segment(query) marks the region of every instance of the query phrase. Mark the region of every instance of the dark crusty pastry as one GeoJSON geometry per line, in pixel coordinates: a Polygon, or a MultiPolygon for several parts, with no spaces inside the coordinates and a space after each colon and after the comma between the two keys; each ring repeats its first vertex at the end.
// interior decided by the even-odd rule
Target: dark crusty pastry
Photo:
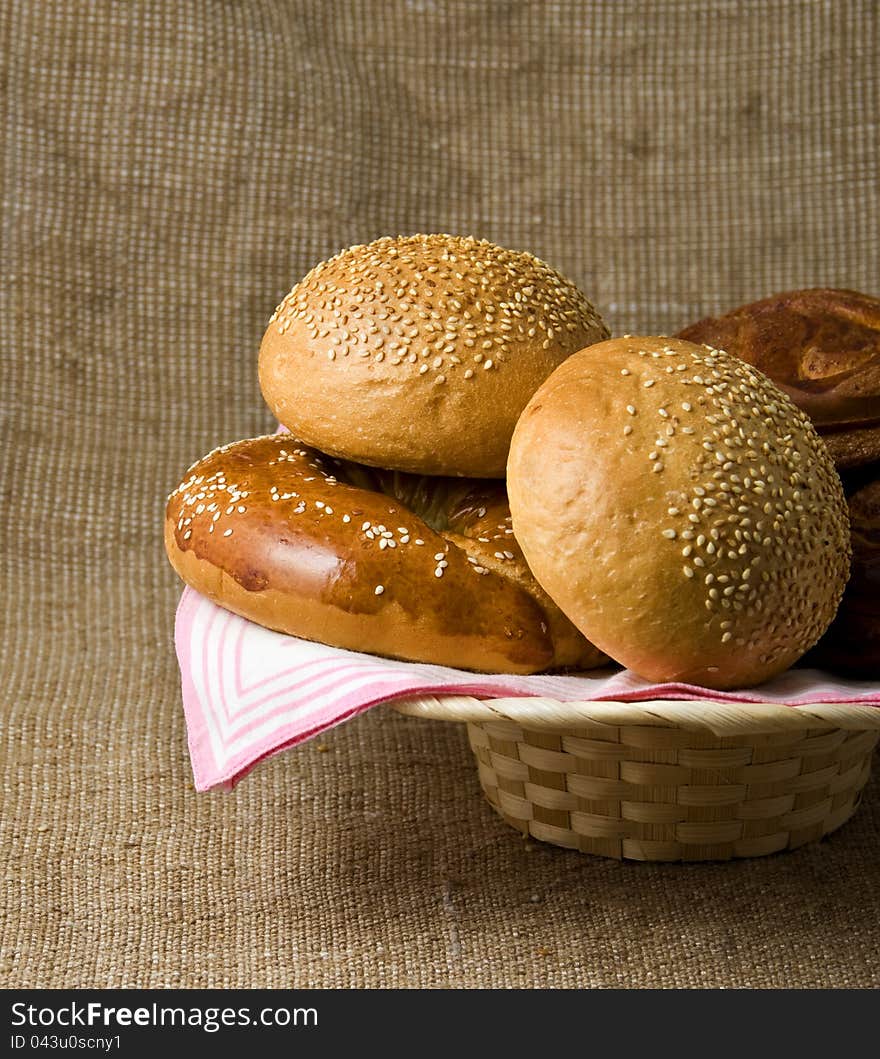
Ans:
{"type": "Polygon", "coordinates": [[[717,318],[707,317],[681,330],[678,337],[731,352],[764,372],[808,414],[828,446],[838,469],[856,467],[880,459],[880,300],[854,291],[816,288],[781,293],[735,309],[717,318]]]}
{"type": "Polygon", "coordinates": [[[849,498],[849,506],[853,554],[850,579],[834,621],[816,647],[804,660],[804,664],[828,669],[855,677],[880,679],[880,464],[873,469],[875,477],[866,484],[861,485],[849,498]]]}

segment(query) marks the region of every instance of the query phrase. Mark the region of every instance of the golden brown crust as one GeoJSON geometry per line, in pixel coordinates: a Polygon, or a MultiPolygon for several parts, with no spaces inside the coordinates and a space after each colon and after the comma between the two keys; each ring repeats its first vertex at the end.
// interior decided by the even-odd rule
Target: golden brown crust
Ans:
{"type": "Polygon", "coordinates": [[[826,442],[839,469],[846,469],[880,459],[880,300],[854,291],[818,288],[786,292],[740,307],[717,318],[706,318],[681,330],[677,337],[727,350],[763,371],[807,413],[826,442]]]}
{"type": "Polygon", "coordinates": [[[805,659],[803,663],[830,669],[850,676],[876,679],[880,673],[880,466],[875,471],[877,477],[860,488],[848,498],[853,552],[851,575],[836,616],[828,631],[805,659]]]}
{"type": "Polygon", "coordinates": [[[508,467],[508,488],[515,532],[534,575],[584,635],[612,657],[648,679],[689,682],[719,689],[756,684],[787,668],[820,638],[837,609],[848,573],[849,535],[845,496],[828,452],[805,416],[761,374],[731,355],[673,339],[629,337],[598,344],[568,359],[535,394],[516,427],[508,467]]]}
{"type": "Polygon", "coordinates": [[[195,464],[167,502],[165,529],[166,551],[180,578],[222,606],[269,628],[348,649],[481,671],[532,672],[563,666],[591,668],[606,660],[566,620],[530,576],[512,533],[504,489],[500,483],[429,480],[356,466],[321,456],[285,435],[273,435],[222,446],[195,464]],[[416,515],[420,509],[435,527],[416,515]]]}
{"type": "Polygon", "coordinates": [[[534,390],[567,355],[609,334],[583,293],[551,267],[528,253],[508,250],[482,240],[446,235],[414,235],[352,247],[317,265],[295,286],[276,309],[262,340],[258,369],[263,396],[276,416],[296,437],[326,453],[370,465],[432,475],[503,477],[509,441],[517,418],[534,390]]]}

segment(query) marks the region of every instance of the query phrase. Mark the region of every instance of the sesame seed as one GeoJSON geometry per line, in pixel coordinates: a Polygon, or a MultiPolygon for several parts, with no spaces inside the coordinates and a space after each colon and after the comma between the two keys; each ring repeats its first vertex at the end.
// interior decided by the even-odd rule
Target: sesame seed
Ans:
{"type": "Polygon", "coordinates": [[[686,565],[682,568],[685,576],[690,579],[694,577],[695,573],[692,567],[686,565]]]}
{"type": "Polygon", "coordinates": [[[383,585],[377,585],[374,590],[374,595],[378,596],[383,594],[385,590],[383,585]]]}
{"type": "Polygon", "coordinates": [[[350,523],[351,519],[349,515],[345,513],[342,517],[343,524],[344,523],[350,523]]]}
{"type": "Polygon", "coordinates": [[[631,405],[626,405],[626,411],[632,416],[636,416],[636,408],[631,405]]]}
{"type": "Polygon", "coordinates": [[[662,536],[668,539],[673,540],[677,537],[677,533],[675,529],[670,529],[662,530],[662,536]]]}
{"type": "Polygon", "coordinates": [[[224,537],[228,537],[232,535],[233,531],[231,528],[230,529],[226,529],[223,534],[224,537]]]}

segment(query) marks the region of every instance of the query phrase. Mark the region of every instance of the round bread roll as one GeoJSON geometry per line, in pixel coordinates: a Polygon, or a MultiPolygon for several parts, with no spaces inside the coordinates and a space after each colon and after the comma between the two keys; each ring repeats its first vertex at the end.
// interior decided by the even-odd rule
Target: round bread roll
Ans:
{"type": "Polygon", "coordinates": [[[532,397],[517,426],[509,455],[508,486],[514,529],[535,577],[584,635],[613,658],[650,680],[684,682],[720,689],[754,685],[787,668],[818,640],[833,618],[848,576],[850,547],[846,505],[841,484],[827,450],[805,416],[762,374],[729,354],[687,342],[662,338],[626,337],[598,344],[569,358],[532,397]]]}
{"type": "Polygon", "coordinates": [[[608,336],[608,330],[583,294],[555,270],[529,253],[504,249],[483,240],[439,234],[384,239],[344,250],[311,270],[279,304],[262,339],[259,360],[259,379],[264,398],[279,421],[296,437],[326,453],[374,466],[433,475],[503,477],[511,434],[519,414],[538,385],[572,352],[608,336]]]}
{"type": "Polygon", "coordinates": [[[560,667],[590,668],[608,660],[581,636],[531,577],[510,527],[509,509],[503,483],[419,478],[328,459],[281,434],[242,441],[216,449],[194,465],[167,501],[165,528],[166,551],[182,580],[220,605],[266,627],[335,646],[407,660],[437,663],[478,671],[525,673],[560,667]]]}
{"type": "Polygon", "coordinates": [[[880,458],[880,300],[851,290],[815,288],[782,293],[732,310],[721,317],[701,320],[678,333],[681,338],[722,348],[759,368],[805,411],[826,443],[839,470],[857,467],[880,458]]]}

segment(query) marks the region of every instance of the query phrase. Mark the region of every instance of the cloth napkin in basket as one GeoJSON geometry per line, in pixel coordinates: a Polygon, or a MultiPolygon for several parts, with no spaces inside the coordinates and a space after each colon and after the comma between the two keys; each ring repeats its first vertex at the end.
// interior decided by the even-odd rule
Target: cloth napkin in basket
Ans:
{"type": "Polygon", "coordinates": [[[794,706],[815,703],[880,703],[880,684],[835,679],[817,670],[792,670],[754,689],[720,692],[683,684],[652,684],[625,670],[605,670],[575,675],[484,675],[435,665],[400,662],[313,643],[270,631],[220,608],[187,586],[178,607],[175,632],[190,753],[196,788],[201,791],[220,786],[230,789],[260,761],[311,738],[369,708],[397,698],[428,693],[469,694],[482,697],[544,696],[561,700],[627,701],[710,698],[738,702],[773,702],[794,706]]]}

